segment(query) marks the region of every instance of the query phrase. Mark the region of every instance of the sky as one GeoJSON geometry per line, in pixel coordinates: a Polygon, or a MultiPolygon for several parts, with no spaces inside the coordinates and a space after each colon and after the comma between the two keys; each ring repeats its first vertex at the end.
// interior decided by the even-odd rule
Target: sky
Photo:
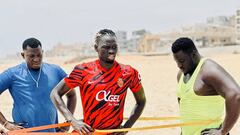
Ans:
{"type": "Polygon", "coordinates": [[[156,33],[196,23],[206,22],[207,17],[226,15],[231,15],[235,14],[237,8],[240,8],[240,4],[239,0],[0,0],[0,57],[3,57],[7,54],[14,54],[22,50],[21,45],[24,40],[30,37],[35,37],[41,41],[44,50],[48,50],[58,43],[64,43],[64,44],[80,42],[93,42],[94,36],[100,29],[107,28],[114,30],[114,31],[121,30],[127,31],[129,35],[134,30],[144,29],[153,33],[156,33]]]}

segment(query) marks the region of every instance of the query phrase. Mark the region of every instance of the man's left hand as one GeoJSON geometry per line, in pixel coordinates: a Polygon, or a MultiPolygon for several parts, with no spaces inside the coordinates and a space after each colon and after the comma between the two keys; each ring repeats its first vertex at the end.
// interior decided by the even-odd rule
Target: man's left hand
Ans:
{"type": "Polygon", "coordinates": [[[60,127],[56,128],[56,132],[68,132],[70,128],[70,126],[66,126],[68,127],[60,127]]]}
{"type": "Polygon", "coordinates": [[[217,129],[206,129],[202,131],[201,134],[202,135],[228,135],[226,134],[222,134],[221,130],[217,129]]]}
{"type": "Polygon", "coordinates": [[[0,126],[0,135],[7,135],[6,131],[2,128],[0,126]]]}

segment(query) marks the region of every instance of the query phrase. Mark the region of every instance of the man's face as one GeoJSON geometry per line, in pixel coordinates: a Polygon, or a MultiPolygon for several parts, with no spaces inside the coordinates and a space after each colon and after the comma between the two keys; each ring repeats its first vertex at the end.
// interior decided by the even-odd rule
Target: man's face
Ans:
{"type": "Polygon", "coordinates": [[[174,59],[176,62],[178,67],[184,74],[185,75],[192,72],[194,69],[195,68],[194,63],[195,63],[193,58],[192,55],[193,54],[189,54],[182,52],[184,51],[180,51],[178,52],[173,54],[174,58],[174,59]]]}
{"type": "Polygon", "coordinates": [[[21,54],[25,60],[28,66],[28,68],[33,69],[39,69],[42,63],[42,59],[43,55],[42,57],[43,52],[42,48],[39,46],[36,48],[32,48],[28,46],[27,46],[26,50],[24,50],[21,54]]]}
{"type": "Polygon", "coordinates": [[[118,48],[116,40],[116,37],[115,36],[107,35],[103,35],[105,36],[101,37],[99,42],[96,48],[96,50],[98,53],[99,59],[104,62],[109,63],[113,63],[115,59],[115,58],[118,48]]]}

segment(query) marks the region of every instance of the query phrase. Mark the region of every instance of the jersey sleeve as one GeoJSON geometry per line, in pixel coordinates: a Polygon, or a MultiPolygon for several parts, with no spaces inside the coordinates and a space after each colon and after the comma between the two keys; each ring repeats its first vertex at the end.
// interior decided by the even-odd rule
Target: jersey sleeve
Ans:
{"type": "Polygon", "coordinates": [[[61,67],[57,66],[58,70],[58,72],[60,79],[61,80],[66,77],[67,77],[67,74],[66,73],[61,67]]]}
{"type": "Polygon", "coordinates": [[[130,87],[128,88],[130,88],[132,92],[138,92],[138,89],[139,91],[141,87],[142,89],[141,79],[140,75],[137,70],[136,70],[132,68],[132,80],[130,84],[130,87]]]}
{"type": "Polygon", "coordinates": [[[68,77],[64,77],[66,78],[64,80],[67,86],[72,89],[73,88],[78,87],[76,86],[81,86],[82,84],[83,74],[84,70],[80,67],[79,66],[75,66],[75,67],[68,77]]]}
{"type": "Polygon", "coordinates": [[[13,74],[9,68],[8,70],[7,70],[0,74],[0,94],[7,89],[9,89],[11,86],[12,82],[12,78],[13,74]]]}

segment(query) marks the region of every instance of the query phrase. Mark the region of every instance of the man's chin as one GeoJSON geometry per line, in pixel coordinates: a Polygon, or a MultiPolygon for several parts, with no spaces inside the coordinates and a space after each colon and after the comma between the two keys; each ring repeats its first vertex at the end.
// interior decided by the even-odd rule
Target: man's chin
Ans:
{"type": "Polygon", "coordinates": [[[188,72],[182,70],[182,72],[184,75],[188,74],[188,72]]]}
{"type": "Polygon", "coordinates": [[[39,70],[40,69],[40,65],[33,65],[35,66],[31,66],[31,69],[35,70],[39,70]]]}
{"type": "Polygon", "coordinates": [[[114,60],[110,60],[110,59],[106,61],[107,63],[112,64],[114,63],[114,60]]]}

